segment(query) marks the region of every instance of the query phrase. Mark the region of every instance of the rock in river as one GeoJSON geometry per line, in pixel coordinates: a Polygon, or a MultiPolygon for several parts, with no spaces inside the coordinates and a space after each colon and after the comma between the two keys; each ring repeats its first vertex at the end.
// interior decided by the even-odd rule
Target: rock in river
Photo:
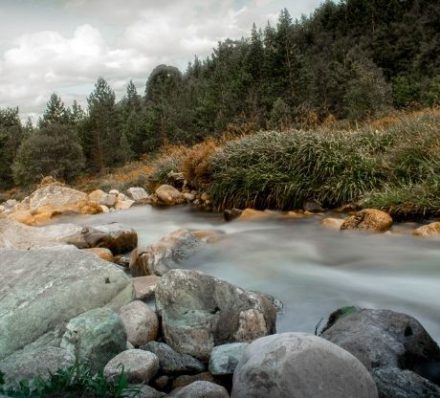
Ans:
{"type": "Polygon", "coordinates": [[[272,302],[265,296],[257,293],[246,291],[216,278],[200,272],[189,270],[171,270],[162,277],[156,289],[156,301],[157,307],[162,317],[162,324],[165,342],[179,352],[188,354],[200,359],[205,360],[209,358],[210,353],[215,345],[231,342],[249,341],[275,332],[276,310],[272,302]]]}

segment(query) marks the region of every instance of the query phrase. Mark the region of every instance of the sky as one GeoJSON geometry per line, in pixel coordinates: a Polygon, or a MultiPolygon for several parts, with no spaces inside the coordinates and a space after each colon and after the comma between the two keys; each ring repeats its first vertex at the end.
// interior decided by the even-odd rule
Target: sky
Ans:
{"type": "Polygon", "coordinates": [[[174,65],[184,71],[187,64],[197,55],[203,58],[209,55],[219,41],[227,38],[236,39],[249,35],[253,22],[259,27],[264,27],[268,21],[275,24],[281,9],[287,8],[294,18],[309,14],[320,4],[322,0],[158,0],[0,0],[0,107],[19,107],[22,119],[30,117],[35,121],[42,112],[52,92],[59,94],[67,106],[75,100],[84,105],[98,77],[103,77],[110,83],[119,99],[123,96],[128,82],[133,79],[139,91],[143,92],[146,80],[154,67],[160,64],[174,65]]]}

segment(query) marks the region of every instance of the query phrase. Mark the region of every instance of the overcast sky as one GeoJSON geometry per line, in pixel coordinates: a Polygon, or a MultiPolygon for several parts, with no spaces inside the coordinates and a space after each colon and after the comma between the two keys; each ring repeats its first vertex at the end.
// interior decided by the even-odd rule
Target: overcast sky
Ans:
{"type": "Polygon", "coordinates": [[[294,18],[311,13],[322,0],[166,0],[0,0],[0,107],[19,106],[22,118],[32,116],[34,120],[42,111],[51,93],[57,92],[68,106],[75,98],[83,105],[98,76],[102,76],[111,84],[119,98],[124,94],[127,83],[131,78],[142,92],[148,75],[155,66],[162,63],[177,66],[183,70],[196,54],[202,57],[208,56],[219,40],[247,36],[254,22],[260,27],[264,27],[268,21],[275,22],[281,9],[286,7],[294,18]]]}

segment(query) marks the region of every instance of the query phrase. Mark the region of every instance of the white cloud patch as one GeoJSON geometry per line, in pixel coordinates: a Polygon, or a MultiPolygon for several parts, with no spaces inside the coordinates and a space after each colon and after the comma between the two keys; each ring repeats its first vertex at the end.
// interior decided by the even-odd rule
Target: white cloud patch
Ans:
{"type": "MultiPolygon", "coordinates": [[[[208,56],[219,40],[227,38],[239,38],[248,34],[253,22],[262,27],[283,7],[278,0],[166,0],[158,1],[124,0],[69,0],[62,3],[52,0],[54,11],[65,18],[66,29],[60,29],[59,17],[48,29],[29,33],[30,26],[23,26],[23,32],[29,32],[2,40],[0,50],[0,106],[20,106],[22,117],[35,116],[41,113],[51,93],[57,91],[68,105],[76,98],[83,105],[98,76],[102,76],[109,81],[119,97],[123,95],[128,79],[133,79],[141,89],[153,67],[161,63],[173,64],[183,68],[195,55],[208,56]]],[[[309,12],[321,0],[302,0],[303,8],[299,11],[297,3],[295,12],[309,12]]],[[[16,8],[22,7],[25,14],[25,7],[22,2],[17,2],[16,8]]],[[[47,26],[47,13],[45,8],[43,25],[47,26]]],[[[33,12],[34,21],[39,16],[33,12]]],[[[6,25],[1,33],[5,36],[6,25]]]]}

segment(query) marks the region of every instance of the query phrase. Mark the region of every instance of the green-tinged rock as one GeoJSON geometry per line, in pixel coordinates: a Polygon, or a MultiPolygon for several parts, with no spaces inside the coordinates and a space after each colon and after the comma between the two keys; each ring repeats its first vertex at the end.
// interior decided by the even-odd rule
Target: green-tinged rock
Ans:
{"type": "Polygon", "coordinates": [[[209,369],[210,373],[216,376],[219,375],[232,375],[245,350],[249,344],[247,343],[232,343],[221,345],[216,347],[212,350],[209,362],[209,369]]]}
{"type": "Polygon", "coordinates": [[[0,361],[37,340],[42,336],[52,331],[64,331],[65,325],[69,320],[87,311],[105,306],[110,306],[115,309],[131,301],[133,293],[132,283],[125,273],[110,263],[82,252],[74,248],[65,247],[61,248],[39,249],[26,251],[10,250],[2,250],[0,260],[0,361]]]}
{"type": "Polygon", "coordinates": [[[118,354],[126,349],[127,343],[127,338],[124,326],[119,316],[109,308],[99,308],[84,313],[77,317],[70,320],[66,327],[66,331],[61,342],[61,347],[65,349],[81,361],[87,362],[93,370],[98,371],[102,370],[109,361],[118,354]]]}

